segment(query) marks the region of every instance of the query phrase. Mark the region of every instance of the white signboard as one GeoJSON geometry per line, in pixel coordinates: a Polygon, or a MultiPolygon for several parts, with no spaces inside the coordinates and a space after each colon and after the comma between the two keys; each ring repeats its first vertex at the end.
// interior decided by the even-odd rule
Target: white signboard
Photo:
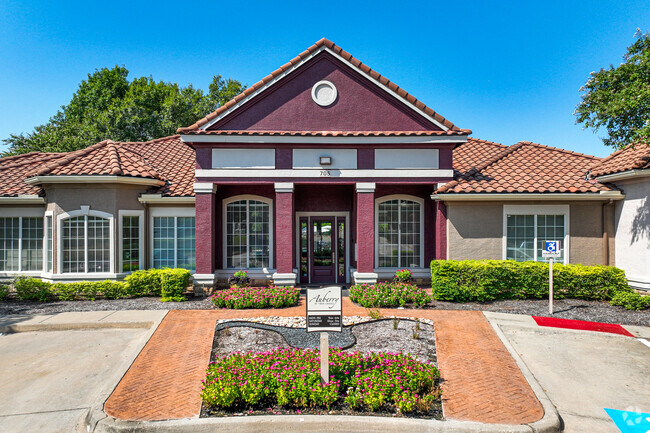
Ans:
{"type": "Polygon", "coordinates": [[[317,289],[307,289],[306,316],[307,328],[307,332],[342,332],[342,291],[340,286],[333,286],[317,289]]]}
{"type": "Polygon", "coordinates": [[[561,250],[560,241],[544,241],[544,247],[542,251],[542,258],[559,258],[561,255],[561,250]]]}

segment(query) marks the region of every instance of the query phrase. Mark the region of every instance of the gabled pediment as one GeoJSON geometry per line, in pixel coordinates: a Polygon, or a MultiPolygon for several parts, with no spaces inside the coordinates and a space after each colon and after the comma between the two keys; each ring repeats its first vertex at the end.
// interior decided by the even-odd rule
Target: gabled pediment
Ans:
{"type": "Polygon", "coordinates": [[[310,48],[203,119],[189,127],[178,129],[182,133],[221,130],[280,131],[463,131],[387,79],[365,65],[328,40],[322,39],[310,48]]]}

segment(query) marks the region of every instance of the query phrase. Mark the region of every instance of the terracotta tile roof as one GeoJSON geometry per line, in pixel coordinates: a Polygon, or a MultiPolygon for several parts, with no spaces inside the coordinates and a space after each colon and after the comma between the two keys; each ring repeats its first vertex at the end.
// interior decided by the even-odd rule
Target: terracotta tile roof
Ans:
{"type": "Polygon", "coordinates": [[[145,159],[122,146],[121,144],[110,140],[106,140],[86,148],[68,153],[61,157],[44,163],[27,176],[76,175],[108,175],[137,177],[163,180],[152,166],[145,159]]]}
{"type": "Polygon", "coordinates": [[[453,151],[453,165],[456,172],[455,176],[459,176],[474,168],[482,165],[491,160],[508,147],[502,144],[479,139],[469,136],[467,142],[457,145],[453,151]]]}
{"type": "Polygon", "coordinates": [[[459,193],[463,194],[480,193],[595,193],[612,190],[607,186],[586,178],[587,171],[599,158],[592,156],[529,142],[521,142],[505,148],[492,159],[481,166],[472,169],[438,189],[436,193],[459,193]]]}
{"type": "Polygon", "coordinates": [[[45,194],[39,185],[30,185],[24,182],[28,177],[54,175],[114,175],[158,179],[164,181],[165,185],[152,188],[147,192],[167,196],[194,196],[193,190],[195,163],[195,152],[191,147],[180,140],[180,136],[177,135],[144,142],[122,142],[104,141],[82,150],[66,153],[49,154],[36,152],[0,159],[0,196],[16,196],[20,194],[45,194]]]}
{"type": "Polygon", "coordinates": [[[175,135],[145,142],[120,143],[126,148],[139,155],[151,164],[166,181],[165,185],[152,189],[150,193],[162,194],[164,196],[194,196],[193,186],[195,179],[196,158],[194,149],[187,144],[182,142],[179,135],[175,135]]]}
{"type": "Polygon", "coordinates": [[[234,135],[243,136],[247,135],[256,136],[307,136],[330,137],[385,137],[408,136],[450,136],[465,135],[472,132],[466,129],[461,129],[451,130],[445,131],[286,131],[274,130],[270,131],[250,130],[195,130],[184,132],[184,134],[193,135],[234,135]]]}
{"type": "Polygon", "coordinates": [[[639,143],[635,145],[630,145],[623,149],[616,151],[592,167],[590,173],[590,178],[632,170],[645,169],[650,169],[650,144],[639,143]]]}
{"type": "Polygon", "coordinates": [[[222,114],[277,77],[322,47],[326,47],[337,54],[368,75],[376,81],[388,89],[396,93],[401,97],[405,99],[426,114],[450,129],[455,130],[459,129],[452,123],[401,88],[351,55],[335,44],[325,38],[323,38],[293,59],[258,82],[251,86],[222,106],[202,119],[190,126],[178,129],[177,132],[185,134],[191,131],[199,128],[222,114]]]}
{"type": "Polygon", "coordinates": [[[27,173],[33,171],[43,164],[62,157],[66,153],[49,153],[31,152],[24,154],[2,158],[0,158],[0,192],[0,196],[11,197],[15,197],[19,195],[28,194],[43,196],[44,192],[40,186],[36,185],[30,185],[24,182],[27,173]]]}

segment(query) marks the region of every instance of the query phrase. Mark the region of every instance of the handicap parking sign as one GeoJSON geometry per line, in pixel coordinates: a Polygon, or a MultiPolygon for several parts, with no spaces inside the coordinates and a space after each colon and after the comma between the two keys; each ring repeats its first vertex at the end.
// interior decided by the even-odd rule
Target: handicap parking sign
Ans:
{"type": "Polygon", "coordinates": [[[560,241],[555,240],[551,241],[544,241],[544,248],[542,251],[542,258],[557,258],[561,256],[561,250],[560,241]]]}

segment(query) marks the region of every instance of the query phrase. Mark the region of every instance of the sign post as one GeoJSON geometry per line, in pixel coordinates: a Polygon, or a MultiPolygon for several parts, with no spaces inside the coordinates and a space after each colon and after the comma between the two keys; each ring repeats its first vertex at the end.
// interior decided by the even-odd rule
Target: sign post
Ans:
{"type": "Polygon", "coordinates": [[[324,384],[329,382],[329,345],[328,332],[342,332],[342,290],[340,286],[332,286],[318,289],[307,289],[306,318],[307,332],[320,332],[320,364],[321,380],[324,384]]]}
{"type": "Polygon", "coordinates": [[[549,314],[553,316],[553,259],[561,257],[561,252],[560,241],[544,241],[544,248],[542,251],[542,258],[549,258],[549,314]]]}

